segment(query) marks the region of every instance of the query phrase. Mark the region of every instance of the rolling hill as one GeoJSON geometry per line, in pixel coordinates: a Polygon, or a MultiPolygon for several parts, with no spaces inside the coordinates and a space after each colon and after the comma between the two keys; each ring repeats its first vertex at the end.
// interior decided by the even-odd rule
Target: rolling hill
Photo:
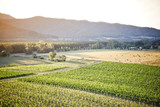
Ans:
{"type": "Polygon", "coordinates": [[[24,40],[29,41],[27,40],[32,41],[44,39],[46,40],[45,36],[47,36],[51,38],[50,35],[49,35],[38,33],[34,31],[27,30],[15,27],[4,23],[0,21],[0,40],[6,40],[4,41],[9,40],[24,40]]]}
{"type": "MultiPolygon", "coordinates": [[[[116,23],[114,24],[102,22],[91,22],[83,20],[81,21],[73,20],[59,19],[53,18],[49,18],[38,16],[35,17],[23,19],[11,19],[3,20],[3,22],[16,27],[37,32],[39,33],[51,35],[54,35],[58,37],[56,40],[76,41],[105,41],[109,39],[122,40],[131,40],[150,39],[159,39],[160,37],[160,30],[154,28],[144,27],[140,27],[129,25],[125,25],[116,23]]],[[[39,35],[39,39],[43,39],[43,37],[39,35]]],[[[48,36],[44,35],[45,38],[51,38],[48,36]]]]}
{"type": "Polygon", "coordinates": [[[35,41],[43,39],[43,40],[54,39],[58,37],[51,35],[47,34],[39,33],[35,31],[28,30],[21,28],[16,27],[10,24],[5,23],[10,20],[14,19],[14,18],[7,15],[4,15],[0,14],[0,40],[3,41],[12,41],[10,40],[17,41],[35,41]],[[46,38],[47,37],[49,38],[46,38]]]}

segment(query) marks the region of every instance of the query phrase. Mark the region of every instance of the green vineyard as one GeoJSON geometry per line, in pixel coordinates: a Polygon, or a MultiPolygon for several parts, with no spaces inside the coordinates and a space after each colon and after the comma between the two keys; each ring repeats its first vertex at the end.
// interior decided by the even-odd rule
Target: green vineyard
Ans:
{"type": "Polygon", "coordinates": [[[28,72],[14,71],[6,71],[8,70],[1,71],[0,69],[0,79],[2,79],[14,77],[23,76],[33,74],[32,72],[28,72]]]}
{"type": "Polygon", "coordinates": [[[143,101],[149,103],[158,104],[159,106],[160,98],[160,67],[154,66],[143,65],[133,64],[118,63],[110,62],[103,62],[101,63],[73,70],[57,73],[47,75],[37,76],[29,78],[19,79],[22,81],[26,81],[34,83],[45,84],[55,85],[63,87],[67,87],[70,88],[83,90],[91,92],[99,93],[107,95],[112,95],[124,98],[128,98],[134,100],[143,101]]]}
{"type": "Polygon", "coordinates": [[[22,66],[7,67],[0,68],[0,70],[16,70],[21,71],[36,72],[42,72],[55,70],[63,68],[67,67],[66,66],[62,66],[49,64],[44,64],[40,65],[36,65],[22,66]]]}
{"type": "Polygon", "coordinates": [[[62,106],[67,107],[107,107],[105,106],[113,107],[117,107],[122,106],[122,107],[126,106],[135,107],[153,107],[143,103],[138,103],[133,101],[125,100],[108,96],[91,93],[86,92],[77,90],[67,89],[59,87],[54,86],[42,85],[24,82],[16,81],[11,81],[9,82],[0,82],[0,105],[2,105],[2,107],[14,106],[23,107],[62,107],[62,106]]]}

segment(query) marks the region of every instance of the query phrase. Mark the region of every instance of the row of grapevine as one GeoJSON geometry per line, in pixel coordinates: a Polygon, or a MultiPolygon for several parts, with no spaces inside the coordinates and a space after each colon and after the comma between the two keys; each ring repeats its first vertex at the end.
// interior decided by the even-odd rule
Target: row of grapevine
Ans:
{"type": "Polygon", "coordinates": [[[1,67],[0,70],[16,70],[20,71],[35,72],[42,72],[55,70],[65,68],[66,66],[55,65],[49,64],[41,64],[39,65],[34,65],[20,66],[6,67],[1,67]]]}
{"type": "Polygon", "coordinates": [[[50,75],[37,76],[29,78],[20,79],[20,80],[25,81],[36,83],[45,84],[49,84],[54,85],[71,88],[89,91],[92,92],[105,94],[109,94],[117,96],[124,98],[130,98],[137,101],[144,101],[148,103],[153,103],[157,105],[159,105],[160,99],[160,67],[156,66],[141,65],[135,64],[113,63],[115,62],[104,62],[97,64],[77,69],[59,73],[49,74],[50,75]]]}
{"type": "Polygon", "coordinates": [[[33,72],[29,72],[15,71],[10,71],[4,70],[0,70],[0,79],[2,79],[14,77],[22,76],[29,75],[33,74],[33,72]]]}
{"type": "Polygon", "coordinates": [[[106,107],[106,106],[113,107],[125,107],[123,106],[137,107],[141,106],[142,107],[148,107],[150,106],[144,103],[139,103],[131,101],[113,97],[96,94],[77,90],[67,89],[59,87],[54,86],[42,85],[35,84],[31,83],[16,81],[7,81],[5,82],[0,82],[0,104],[2,107],[7,106],[16,106],[20,107],[25,106],[38,107],[62,107],[62,106],[67,107],[92,107],[99,107],[97,106],[106,107]]]}

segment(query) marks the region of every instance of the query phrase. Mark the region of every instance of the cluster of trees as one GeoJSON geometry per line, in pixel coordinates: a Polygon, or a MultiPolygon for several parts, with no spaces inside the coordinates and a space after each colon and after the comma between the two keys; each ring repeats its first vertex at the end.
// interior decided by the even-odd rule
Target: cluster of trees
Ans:
{"type": "Polygon", "coordinates": [[[66,61],[66,56],[64,55],[56,55],[56,53],[54,52],[49,52],[49,59],[52,61],[56,61],[61,62],[62,61],[66,61]]]}
{"type": "Polygon", "coordinates": [[[27,54],[31,54],[34,52],[32,51],[37,51],[39,53],[48,53],[48,52],[56,50],[57,51],[64,51],[77,50],[84,49],[88,48],[91,43],[89,42],[60,42],[56,43],[48,42],[40,41],[37,43],[26,43],[25,46],[25,51],[27,54]]]}
{"type": "Polygon", "coordinates": [[[25,43],[17,42],[3,42],[1,43],[0,44],[0,52],[4,50],[10,53],[24,53],[25,51],[25,43]]]}
{"type": "MultiPolygon", "coordinates": [[[[55,52],[51,51],[50,53],[49,51],[48,57],[49,55],[49,60],[59,62],[66,61],[66,56],[64,55],[57,55],[55,52]]],[[[44,57],[40,56],[35,55],[37,54],[32,54],[32,57],[35,58],[44,59],[44,57]]]]}
{"type": "Polygon", "coordinates": [[[37,42],[22,42],[24,43],[20,42],[4,42],[0,43],[0,51],[5,50],[10,53],[24,53],[31,54],[35,51],[37,51],[39,53],[48,53],[48,52],[56,50],[57,51],[66,51],[75,50],[86,49],[90,46],[88,45],[93,43],[91,42],[48,42],[41,41],[37,42]]]}
{"type": "Polygon", "coordinates": [[[143,49],[156,49],[160,50],[160,40],[149,41],[149,40],[132,41],[126,42],[119,42],[114,40],[110,40],[106,42],[97,42],[92,44],[91,43],[89,48],[94,49],[119,49],[123,50],[123,49],[127,50],[131,48],[129,47],[136,47],[137,49],[141,47],[143,49]]]}
{"type": "Polygon", "coordinates": [[[113,40],[109,40],[105,42],[46,42],[42,41],[36,42],[23,42],[25,43],[19,42],[6,42],[0,43],[0,52],[4,50],[9,53],[24,53],[31,54],[35,51],[37,51],[39,53],[47,53],[51,51],[55,51],[56,50],[57,52],[60,51],[80,50],[93,49],[129,49],[131,47],[138,47],[136,48],[142,47],[144,49],[160,49],[160,40],[151,40],[153,41],[146,40],[134,41],[124,42],[120,42],[113,40]]]}
{"type": "Polygon", "coordinates": [[[26,43],[25,46],[25,51],[27,54],[31,54],[34,52],[32,51],[37,51],[39,53],[48,53],[50,51],[54,50],[54,45],[50,44],[52,43],[43,42],[45,41],[40,41],[37,43],[26,43]]]}
{"type": "Polygon", "coordinates": [[[3,49],[0,53],[0,56],[5,57],[10,55],[10,53],[9,53],[4,50],[3,49]]]}

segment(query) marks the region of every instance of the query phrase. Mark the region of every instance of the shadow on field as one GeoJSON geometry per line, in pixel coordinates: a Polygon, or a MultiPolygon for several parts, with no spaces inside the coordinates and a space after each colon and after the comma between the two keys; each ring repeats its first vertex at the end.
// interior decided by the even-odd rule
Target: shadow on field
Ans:
{"type": "Polygon", "coordinates": [[[83,62],[72,61],[66,61],[69,63],[80,64],[87,64],[83,62]]]}

